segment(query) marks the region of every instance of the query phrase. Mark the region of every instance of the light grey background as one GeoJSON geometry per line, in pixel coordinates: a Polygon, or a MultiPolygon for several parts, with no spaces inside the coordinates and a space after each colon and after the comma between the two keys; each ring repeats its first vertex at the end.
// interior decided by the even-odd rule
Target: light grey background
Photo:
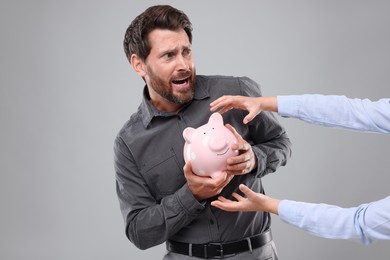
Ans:
{"type": "MultiPolygon", "coordinates": [[[[144,251],[139,250],[127,241],[115,191],[112,147],[114,138],[122,125],[136,109],[141,99],[142,81],[131,69],[122,50],[122,40],[127,26],[135,16],[152,4],[169,3],[186,12],[192,21],[194,28],[193,47],[198,74],[219,74],[251,77],[262,85],[264,95],[315,93],[330,94],[344,94],[351,97],[376,99],[389,96],[390,68],[390,1],[303,1],[229,1],[225,0],[203,1],[106,1],[87,0],[39,1],[2,0],[0,4],[0,28],[1,34],[0,63],[0,119],[1,124],[0,147],[0,259],[8,260],[129,259],[158,259],[166,251],[163,245],[144,251]]],[[[329,203],[347,207],[383,198],[389,194],[389,136],[359,133],[318,127],[294,120],[279,118],[286,128],[293,143],[293,155],[287,166],[264,178],[267,194],[280,198],[329,203]]],[[[309,235],[280,221],[277,217],[273,217],[273,233],[281,259],[389,259],[389,244],[386,240],[366,247],[351,241],[329,240],[309,235]]]]}

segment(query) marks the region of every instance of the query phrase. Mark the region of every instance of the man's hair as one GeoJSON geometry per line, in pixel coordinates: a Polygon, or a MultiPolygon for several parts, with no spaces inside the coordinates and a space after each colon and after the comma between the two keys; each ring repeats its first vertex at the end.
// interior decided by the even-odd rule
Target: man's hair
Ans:
{"type": "Polygon", "coordinates": [[[132,54],[136,54],[140,58],[145,61],[150,52],[151,48],[148,40],[148,36],[151,31],[155,29],[166,29],[174,31],[182,29],[185,31],[189,39],[190,43],[192,43],[192,25],[189,19],[185,13],[168,5],[157,5],[148,8],[134,19],[127,29],[125,35],[123,44],[125,53],[130,63],[132,54]]]}

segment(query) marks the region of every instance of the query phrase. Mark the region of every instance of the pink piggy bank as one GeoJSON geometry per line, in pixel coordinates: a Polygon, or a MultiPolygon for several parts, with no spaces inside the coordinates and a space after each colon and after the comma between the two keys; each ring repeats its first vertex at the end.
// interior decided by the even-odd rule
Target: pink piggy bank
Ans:
{"type": "Polygon", "coordinates": [[[218,113],[213,113],[210,117],[208,123],[201,126],[196,129],[189,127],[185,128],[183,132],[183,136],[185,140],[184,151],[184,158],[186,162],[191,160],[192,171],[199,176],[209,176],[214,178],[224,170],[226,169],[226,162],[227,158],[238,155],[238,150],[233,151],[230,146],[238,141],[230,130],[224,126],[222,116],[218,113]]]}

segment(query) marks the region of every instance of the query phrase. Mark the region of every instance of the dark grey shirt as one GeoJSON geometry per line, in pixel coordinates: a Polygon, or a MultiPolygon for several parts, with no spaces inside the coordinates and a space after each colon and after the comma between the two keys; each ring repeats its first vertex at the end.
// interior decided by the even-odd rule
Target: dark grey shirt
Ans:
{"type": "MultiPolygon", "coordinates": [[[[215,199],[199,202],[195,199],[188,187],[183,171],[184,162],[183,153],[184,140],[181,134],[185,128],[190,126],[195,128],[206,123],[211,114],[209,103],[223,95],[261,96],[260,88],[255,82],[246,77],[198,76],[193,101],[176,113],[159,112],[149,101],[146,87],[141,105],[119,132],[114,146],[117,193],[126,227],[126,235],[135,246],[144,249],[160,244],[169,239],[176,241],[192,243],[223,242],[237,240],[260,233],[268,229],[270,225],[270,214],[262,212],[226,212],[210,206],[209,202],[215,199]]],[[[223,114],[224,122],[233,125],[240,135],[250,144],[257,158],[258,167],[251,173],[240,176],[235,176],[220,194],[231,199],[231,193],[238,190],[238,186],[241,182],[258,192],[264,193],[260,177],[274,171],[280,166],[285,164],[291,153],[291,144],[284,130],[272,113],[263,112],[247,125],[241,123],[247,112],[236,109],[223,114]]]]}

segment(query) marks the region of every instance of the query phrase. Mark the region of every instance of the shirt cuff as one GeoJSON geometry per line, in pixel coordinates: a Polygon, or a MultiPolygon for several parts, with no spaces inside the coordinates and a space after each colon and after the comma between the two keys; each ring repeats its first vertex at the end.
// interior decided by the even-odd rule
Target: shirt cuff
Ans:
{"type": "Polygon", "coordinates": [[[281,200],[279,204],[278,210],[278,214],[281,220],[289,224],[295,224],[297,223],[299,219],[301,214],[298,212],[300,212],[298,203],[294,201],[286,200],[281,200]]]}
{"type": "Polygon", "coordinates": [[[257,165],[256,176],[260,176],[265,175],[263,174],[266,169],[267,163],[267,156],[259,147],[253,146],[252,145],[252,149],[255,154],[257,161],[257,165]]]}
{"type": "Polygon", "coordinates": [[[189,188],[187,182],[183,187],[176,192],[176,198],[179,203],[185,212],[189,215],[194,215],[198,214],[204,210],[205,208],[205,203],[202,203],[197,200],[193,195],[189,188]]]}
{"type": "Polygon", "coordinates": [[[299,109],[298,106],[297,97],[295,96],[277,96],[278,114],[281,116],[286,117],[290,117],[296,115],[297,115],[299,109]]]}

